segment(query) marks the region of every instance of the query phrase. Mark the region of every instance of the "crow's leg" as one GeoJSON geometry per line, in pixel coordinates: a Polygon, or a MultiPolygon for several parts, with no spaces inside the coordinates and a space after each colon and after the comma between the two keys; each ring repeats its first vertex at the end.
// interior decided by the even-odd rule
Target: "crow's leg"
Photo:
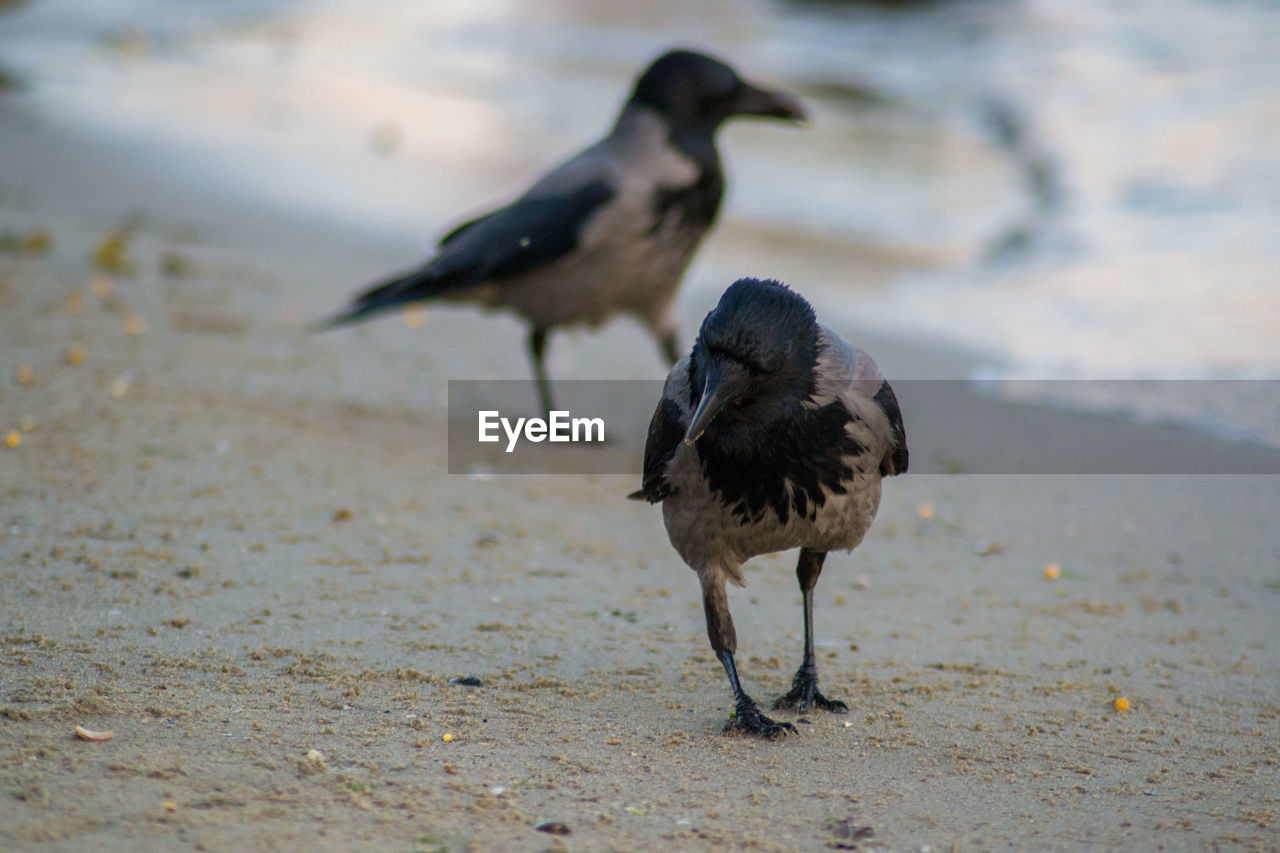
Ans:
{"type": "Polygon", "coordinates": [[[733,652],[728,650],[719,650],[715,652],[729,677],[734,694],[735,704],[735,716],[723,728],[723,734],[746,734],[769,739],[776,739],[788,733],[796,733],[795,727],[791,723],[775,721],[761,713],[755,701],[743,691],[737,672],[733,652]]]}
{"type": "Polygon", "coordinates": [[[545,416],[549,418],[553,407],[550,384],[546,374],[544,358],[548,336],[548,330],[535,326],[531,331],[528,340],[528,348],[534,372],[541,404],[545,416]]]}
{"type": "Polygon", "coordinates": [[[726,724],[723,730],[725,734],[740,733],[771,739],[777,738],[788,732],[796,732],[791,723],[779,723],[763,715],[756,703],[743,689],[738,674],[734,658],[736,647],[736,635],[725,592],[724,579],[718,574],[714,578],[703,576],[703,595],[708,634],[713,650],[723,666],[730,681],[735,703],[735,717],[726,724]]]}
{"type": "Polygon", "coordinates": [[[813,590],[822,569],[826,553],[802,548],[799,557],[796,572],[803,595],[804,619],[804,655],[802,663],[794,676],[792,689],[773,704],[774,709],[793,708],[801,714],[815,708],[837,713],[847,713],[848,709],[843,702],[828,699],[819,691],[813,635],[813,590]]]}
{"type": "Polygon", "coordinates": [[[658,341],[662,355],[667,362],[669,367],[675,365],[682,358],[677,330],[672,328],[662,332],[658,336],[658,341]]]}

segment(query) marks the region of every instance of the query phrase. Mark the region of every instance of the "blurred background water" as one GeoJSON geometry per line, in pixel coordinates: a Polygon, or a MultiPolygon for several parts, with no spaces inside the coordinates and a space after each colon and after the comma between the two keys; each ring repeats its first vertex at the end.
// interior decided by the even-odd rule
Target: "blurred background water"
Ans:
{"type": "MultiPolygon", "coordinates": [[[[925,343],[959,345],[977,352],[980,378],[1280,379],[1280,5],[1270,0],[982,0],[865,4],[764,0],[659,1],[624,4],[566,0],[34,0],[0,15],[0,64],[54,120],[87,133],[145,142],[157,169],[178,169],[209,187],[397,241],[405,250],[371,277],[418,260],[451,222],[510,196],[533,176],[606,129],[639,67],[673,43],[710,48],[751,77],[799,92],[813,108],[807,131],[744,122],[721,134],[731,179],[720,230],[691,272],[683,299],[704,309],[734,276],[750,274],[781,277],[850,322],[925,343]]],[[[1280,445],[1280,394],[1240,399],[1221,383],[1187,383],[1180,401],[1151,401],[1150,417],[1169,417],[1280,445]]],[[[1090,398],[1088,384],[1057,383],[1044,394],[1077,405],[1142,410],[1143,403],[1090,398]]]]}

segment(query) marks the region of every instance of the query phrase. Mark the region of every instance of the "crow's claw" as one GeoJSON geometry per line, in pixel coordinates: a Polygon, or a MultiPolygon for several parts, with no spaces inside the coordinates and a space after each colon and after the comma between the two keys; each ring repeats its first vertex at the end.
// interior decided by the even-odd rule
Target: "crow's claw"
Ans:
{"type": "Polygon", "coordinates": [[[773,705],[773,709],[793,709],[798,713],[805,713],[813,709],[818,709],[840,714],[848,713],[848,706],[841,701],[828,699],[818,689],[816,678],[807,678],[798,672],[791,689],[788,693],[778,698],[773,705]]]}
{"type": "Polygon", "coordinates": [[[723,733],[727,735],[734,734],[742,734],[772,740],[780,738],[787,734],[794,734],[798,732],[791,723],[775,721],[756,711],[749,711],[744,713],[739,713],[724,726],[723,733]]]}

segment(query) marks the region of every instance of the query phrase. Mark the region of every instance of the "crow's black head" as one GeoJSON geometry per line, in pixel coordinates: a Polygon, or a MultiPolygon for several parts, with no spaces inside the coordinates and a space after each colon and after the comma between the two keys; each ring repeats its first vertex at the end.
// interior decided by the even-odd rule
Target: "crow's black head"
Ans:
{"type": "Polygon", "coordinates": [[[650,65],[637,81],[631,101],[643,104],[662,115],[676,131],[701,130],[712,131],[728,118],[740,115],[770,117],[803,122],[805,115],[799,100],[790,94],[757,86],[742,79],[729,65],[708,55],[688,50],[675,50],[662,55],[650,65]]]}
{"type": "Polygon", "coordinates": [[[729,425],[744,419],[770,419],[802,401],[813,392],[819,329],[813,309],[802,297],[778,281],[743,278],[732,284],[703,322],[690,359],[691,404],[697,407],[685,437],[691,443],[714,421],[729,425]]]}

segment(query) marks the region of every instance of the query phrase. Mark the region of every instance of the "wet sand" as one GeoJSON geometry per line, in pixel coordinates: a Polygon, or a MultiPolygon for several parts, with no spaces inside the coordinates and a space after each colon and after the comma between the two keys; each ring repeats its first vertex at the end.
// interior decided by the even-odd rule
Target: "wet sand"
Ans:
{"type": "MultiPolygon", "coordinates": [[[[393,318],[344,332],[308,337],[301,326],[337,306],[358,282],[403,262],[405,246],[375,233],[357,234],[286,212],[254,208],[155,172],[153,154],[67,134],[15,102],[0,104],[0,234],[49,233],[49,253],[0,252],[0,435],[18,429],[20,442],[0,454],[0,847],[8,849],[804,850],[823,849],[1276,849],[1280,806],[1279,487],[1276,476],[907,476],[887,483],[878,522],[856,553],[831,557],[816,596],[823,689],[850,704],[848,716],[810,715],[798,735],[774,744],[721,737],[730,693],[705,639],[696,581],[667,544],[657,509],[623,499],[636,477],[453,477],[444,472],[445,379],[525,376],[522,333],[514,321],[440,308],[416,331],[393,318]],[[133,226],[127,257],[137,272],[95,279],[88,258],[108,229],[133,226]],[[75,739],[74,725],[115,733],[103,744],[75,739]],[[563,823],[567,836],[537,831],[543,821],[563,823]]],[[[748,589],[731,592],[746,687],[762,701],[784,692],[800,655],[800,602],[790,554],[752,561],[748,589]]],[[[621,322],[602,333],[556,339],[552,369],[567,376],[660,376],[651,341],[621,322]]],[[[961,376],[962,355],[839,329],[872,351],[890,376],[961,376]]],[[[713,239],[682,306],[691,332],[739,248],[727,232],[713,239]]],[[[1203,438],[1205,453],[1248,451],[1203,438]]]]}

